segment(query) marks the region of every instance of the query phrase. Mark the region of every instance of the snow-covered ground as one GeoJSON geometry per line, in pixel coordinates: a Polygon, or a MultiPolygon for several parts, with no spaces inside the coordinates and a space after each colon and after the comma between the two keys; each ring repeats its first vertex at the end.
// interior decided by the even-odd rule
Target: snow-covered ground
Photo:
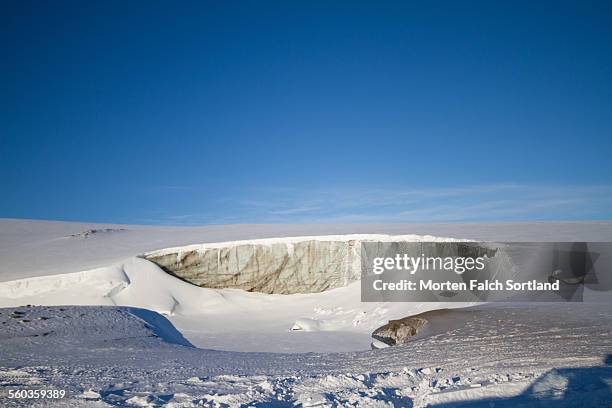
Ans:
{"type": "Polygon", "coordinates": [[[265,238],[349,234],[381,234],[400,235],[407,234],[428,235],[488,241],[612,241],[612,222],[521,222],[454,224],[410,224],[318,225],[314,224],[278,225],[214,225],[202,227],[157,227],[133,225],[123,225],[4,219],[0,219],[0,282],[35,276],[74,272],[108,266],[140,253],[170,247],[194,244],[265,238]]]}
{"type": "MultiPolygon", "coordinates": [[[[300,354],[223,352],[194,348],[160,315],[141,309],[110,307],[28,307],[0,309],[0,345],[2,349],[0,383],[3,389],[64,389],[69,397],[59,403],[99,406],[198,406],[293,406],[380,405],[413,406],[466,404],[470,406],[518,406],[531,404],[538,406],[610,406],[612,375],[610,356],[612,344],[612,313],[598,305],[546,305],[483,307],[451,317],[456,323],[448,330],[437,330],[404,346],[371,351],[344,353],[310,353],[300,354]]],[[[31,401],[21,401],[21,405],[32,406],[31,401]]],[[[4,404],[20,402],[3,399],[4,404]]]]}
{"type": "MultiPolygon", "coordinates": [[[[318,293],[283,295],[266,294],[232,289],[210,289],[197,287],[170,275],[148,260],[133,256],[110,266],[78,272],[32,277],[0,283],[0,307],[29,304],[42,305],[112,305],[139,307],[163,314],[197,347],[237,351],[298,352],[316,351],[321,352],[366,350],[370,348],[372,331],[389,320],[446,306],[441,303],[361,303],[359,281],[346,286],[318,293]]],[[[386,242],[395,238],[387,235],[310,236],[309,240],[337,240],[372,239],[386,242]]],[[[262,244],[293,242],[299,238],[282,238],[247,242],[262,244]]],[[[431,236],[404,235],[395,237],[400,240],[441,240],[431,236]]],[[[99,234],[120,234],[124,232],[108,229],[99,234]]],[[[241,241],[219,244],[226,246],[246,243],[241,241]]],[[[64,245],[70,246],[76,237],[71,237],[64,245]]],[[[87,238],[80,236],[76,239],[97,239],[94,234],[87,238]]],[[[461,307],[458,302],[450,307],[461,307]]]]}
{"type": "Polygon", "coordinates": [[[434,303],[415,304],[409,303],[360,303],[360,284],[356,282],[347,287],[314,294],[273,295],[230,289],[217,290],[196,287],[167,274],[151,262],[137,258],[133,258],[114,266],[69,274],[45,276],[0,283],[0,307],[31,304],[40,305],[118,305],[139,307],[158,312],[168,317],[177,328],[194,344],[200,347],[240,351],[300,352],[315,351],[343,351],[364,350],[370,348],[371,332],[392,318],[441,307],[434,303]],[[297,323],[304,331],[289,330],[297,323]]]}
{"type": "Polygon", "coordinates": [[[429,234],[463,239],[560,241],[565,240],[612,241],[612,223],[524,223],[421,225],[289,225],[215,226],[196,228],[146,227],[10,220],[0,220],[0,307],[5,307],[0,316],[0,385],[4,390],[28,387],[54,386],[70,391],[66,403],[105,405],[172,405],[219,404],[302,405],[391,402],[399,406],[438,404],[485,397],[498,404],[528,402],[535,398],[570,402],[587,391],[600,401],[610,401],[610,371],[603,361],[611,353],[612,307],[608,304],[481,306],[481,312],[456,312],[452,321],[440,320],[406,346],[369,351],[372,330],[392,319],[459,304],[361,303],[359,283],[319,293],[284,295],[252,293],[234,289],[209,289],[197,287],[168,275],[156,265],[135,255],[166,247],[244,239],[356,233],[381,234],[429,234]],[[69,305],[107,305],[77,308],[69,305]],[[591,384],[590,376],[602,377],[591,384]],[[45,306],[18,307],[29,304],[45,306]]]}

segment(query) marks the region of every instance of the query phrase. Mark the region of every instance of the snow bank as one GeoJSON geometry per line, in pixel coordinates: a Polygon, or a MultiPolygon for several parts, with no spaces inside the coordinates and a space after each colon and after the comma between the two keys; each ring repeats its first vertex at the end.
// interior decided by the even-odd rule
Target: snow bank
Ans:
{"type": "Polygon", "coordinates": [[[29,278],[6,282],[0,282],[0,307],[30,304],[61,305],[112,305],[131,306],[149,309],[168,315],[179,313],[203,313],[209,308],[217,308],[227,301],[215,291],[196,287],[170,276],[153,264],[140,258],[132,258],[120,264],[109,267],[74,273],[29,278]]]}

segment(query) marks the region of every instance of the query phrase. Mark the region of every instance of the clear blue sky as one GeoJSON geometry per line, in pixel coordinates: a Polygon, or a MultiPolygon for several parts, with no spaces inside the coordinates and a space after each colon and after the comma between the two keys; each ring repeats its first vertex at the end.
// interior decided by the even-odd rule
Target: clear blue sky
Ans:
{"type": "Polygon", "coordinates": [[[0,174],[2,186],[0,217],[10,217],[130,223],[183,224],[266,222],[359,222],[612,219],[612,1],[499,2],[306,2],[4,1],[0,21],[2,61],[0,65],[0,174]]]}

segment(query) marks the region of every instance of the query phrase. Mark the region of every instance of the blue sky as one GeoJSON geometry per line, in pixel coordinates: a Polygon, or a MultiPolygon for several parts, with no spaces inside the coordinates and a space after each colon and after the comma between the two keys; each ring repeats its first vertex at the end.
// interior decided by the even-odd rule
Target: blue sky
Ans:
{"type": "Polygon", "coordinates": [[[0,18],[2,61],[0,65],[0,174],[2,186],[0,217],[156,224],[303,222],[410,222],[511,220],[612,220],[612,2],[596,2],[313,2],[44,2],[8,1],[0,18]]]}

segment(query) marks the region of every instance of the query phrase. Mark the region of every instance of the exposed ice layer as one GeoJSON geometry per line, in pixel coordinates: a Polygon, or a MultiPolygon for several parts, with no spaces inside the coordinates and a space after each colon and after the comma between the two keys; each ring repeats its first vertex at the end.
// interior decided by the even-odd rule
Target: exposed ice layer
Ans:
{"type": "Polygon", "coordinates": [[[344,286],[360,279],[361,242],[395,242],[399,241],[416,242],[456,242],[456,239],[414,235],[375,235],[347,235],[281,238],[194,245],[159,250],[143,254],[144,258],[155,263],[169,273],[198,286],[210,288],[235,288],[273,294],[315,293],[344,286]]]}

